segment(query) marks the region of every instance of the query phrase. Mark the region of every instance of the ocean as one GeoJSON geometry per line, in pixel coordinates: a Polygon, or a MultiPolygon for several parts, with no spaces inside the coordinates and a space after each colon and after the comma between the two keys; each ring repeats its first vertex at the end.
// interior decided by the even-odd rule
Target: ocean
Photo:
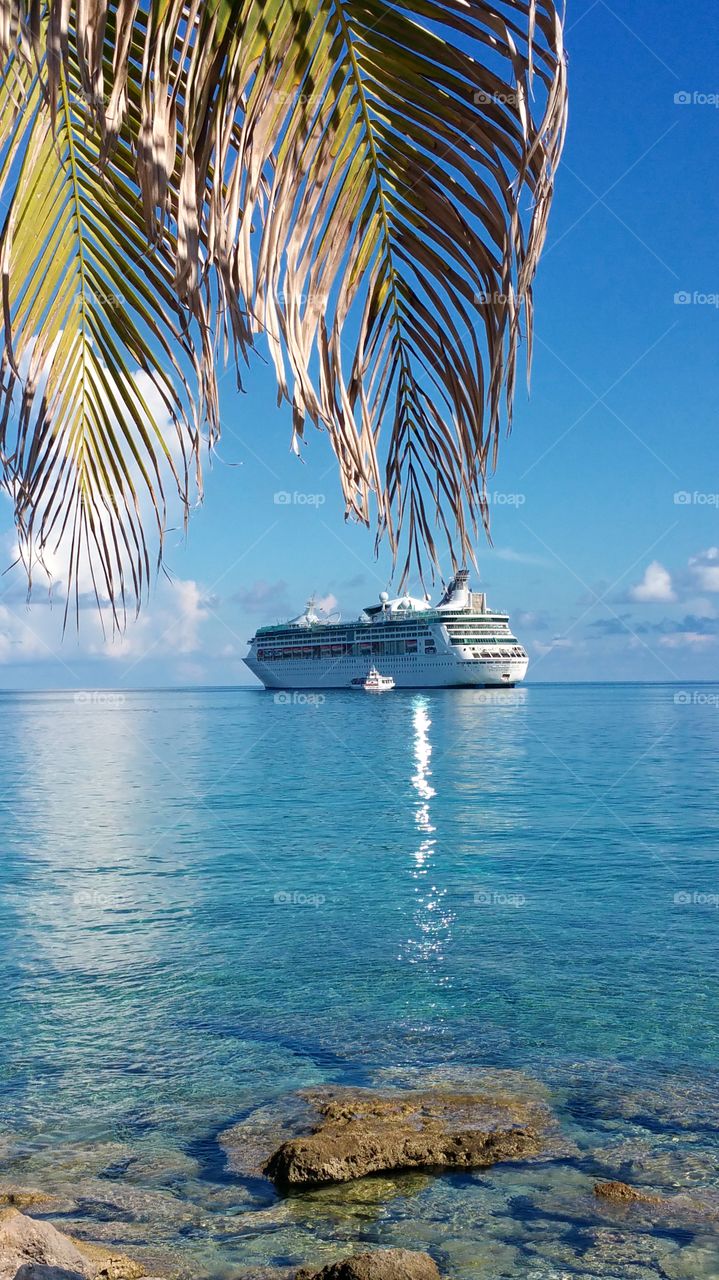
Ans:
{"type": "Polygon", "coordinates": [[[113,1244],[166,1274],[229,1280],[268,1269],[323,1263],[370,1246],[429,1249],[449,1280],[719,1279],[719,685],[530,685],[517,689],[279,695],[244,688],[2,695],[2,858],[0,862],[0,1186],[44,1191],[50,1199],[29,1210],[70,1232],[113,1244]],[[255,1170],[227,1159],[226,1130],[319,1083],[401,1088],[488,1079],[545,1097],[561,1125],[563,1152],[552,1158],[462,1174],[383,1177],[284,1198],[255,1170]],[[592,1191],[601,1178],[619,1178],[681,1201],[662,1212],[601,1204],[592,1191]]]}

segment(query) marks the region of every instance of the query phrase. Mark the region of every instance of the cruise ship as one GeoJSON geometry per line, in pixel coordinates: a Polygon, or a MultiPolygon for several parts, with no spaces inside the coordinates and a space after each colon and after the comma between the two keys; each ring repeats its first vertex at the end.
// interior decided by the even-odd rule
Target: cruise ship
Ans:
{"type": "Polygon", "coordinates": [[[510,629],[508,614],[492,612],[487,604],[485,593],[471,590],[468,571],[463,569],[452,579],[438,603],[405,595],[392,599],[383,591],[377,604],[366,608],[356,621],[345,622],[319,617],[311,600],[303,614],[287,622],[261,627],[249,642],[250,650],[244,662],[268,689],[354,689],[373,666],[394,681],[397,688],[458,687],[511,687],[525,678],[529,657],[510,629]]]}

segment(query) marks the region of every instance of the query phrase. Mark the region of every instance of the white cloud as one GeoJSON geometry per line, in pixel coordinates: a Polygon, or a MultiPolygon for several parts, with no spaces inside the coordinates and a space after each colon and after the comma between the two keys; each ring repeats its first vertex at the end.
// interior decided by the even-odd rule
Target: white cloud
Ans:
{"type": "Polygon", "coordinates": [[[711,547],[689,560],[689,569],[699,590],[707,592],[719,592],[719,547],[711,547]]]}
{"type": "Polygon", "coordinates": [[[515,615],[517,626],[535,630],[547,630],[550,626],[550,621],[548,615],[543,611],[525,610],[527,611],[518,610],[515,615]]]}
{"type": "MultiPolygon", "coordinates": [[[[186,432],[182,430],[182,440],[160,391],[147,371],[139,368],[129,374],[130,381],[137,389],[138,395],[133,397],[140,408],[140,397],[148,411],[142,415],[149,435],[153,437],[156,429],[160,432],[179,475],[183,474],[183,441],[188,454],[190,442],[186,432]]],[[[43,590],[50,588],[55,596],[64,595],[72,560],[72,521],[61,534],[58,546],[46,545],[39,557],[37,543],[32,548],[32,566],[33,586],[43,590]]],[[[94,547],[90,552],[83,538],[78,562],[74,566],[73,580],[81,595],[94,595],[96,588],[103,595],[103,576],[100,566],[99,554],[94,547]]],[[[126,459],[130,476],[135,488],[140,515],[151,548],[156,535],[154,509],[141,469],[128,451],[126,459]]],[[[160,453],[158,458],[167,507],[165,525],[167,531],[181,526],[184,519],[184,510],[170,467],[160,453]]],[[[107,510],[101,506],[95,514],[97,527],[112,546],[111,518],[107,510]]],[[[116,424],[118,419],[108,397],[102,392],[100,406],[110,423],[116,424]]],[[[9,561],[14,562],[20,554],[17,538],[12,535],[9,561]]],[[[51,493],[59,472],[56,467],[45,491],[51,493]]],[[[38,383],[38,403],[46,374],[41,374],[38,383]]],[[[129,581],[129,558],[123,547],[126,575],[129,581]]],[[[190,486],[194,483],[194,469],[190,466],[190,486]]],[[[189,496],[191,501],[199,495],[191,490],[189,496]]],[[[25,366],[30,359],[31,349],[25,355],[25,366]]],[[[54,352],[54,346],[48,357],[47,368],[54,352]]],[[[130,423],[130,430],[137,435],[134,423],[130,423]]],[[[21,375],[25,367],[21,361],[21,375]]]]}
{"type": "MultiPolygon", "coordinates": [[[[112,618],[109,608],[102,610],[108,638],[96,637],[90,648],[91,654],[117,660],[131,660],[134,666],[145,657],[156,658],[171,655],[187,655],[199,653],[203,647],[201,627],[210,615],[202,590],[194,580],[175,579],[157,586],[149,605],[145,605],[138,619],[130,618],[126,631],[112,637],[112,618]]],[[[94,610],[88,609],[87,614],[91,616],[94,610]]]]}
{"type": "Polygon", "coordinates": [[[500,559],[509,562],[527,565],[532,565],[548,567],[552,566],[553,562],[545,557],[531,553],[518,552],[511,548],[496,548],[493,553],[500,559]]]}
{"type": "Polygon", "coordinates": [[[533,641],[533,648],[542,657],[556,650],[571,650],[575,647],[572,640],[566,637],[560,635],[556,635],[547,643],[537,640],[533,641]]]}
{"type": "Polygon", "coordinates": [[[716,644],[717,636],[710,634],[688,631],[683,631],[661,636],[658,643],[665,648],[676,649],[685,647],[696,648],[704,648],[716,644]]]}
{"type": "Polygon", "coordinates": [[[287,583],[283,581],[270,582],[260,578],[247,587],[238,588],[231,600],[236,603],[247,613],[260,615],[265,621],[272,622],[279,616],[285,616],[291,612],[291,604],[289,599],[287,583]]]}
{"type": "Polygon", "coordinates": [[[61,584],[50,598],[39,590],[30,608],[24,603],[24,572],[19,566],[7,575],[6,603],[0,604],[0,666],[59,661],[65,668],[72,684],[77,663],[86,660],[105,660],[111,663],[114,672],[124,678],[122,662],[130,669],[147,660],[171,661],[207,655],[209,640],[204,626],[212,620],[210,603],[200,584],[191,579],[160,580],[137,620],[130,614],[125,632],[113,634],[113,621],[110,608],[106,603],[99,610],[94,600],[81,613],[79,634],[76,627],[72,602],[66,634],[63,638],[64,597],[61,584]]]}
{"type": "Polygon", "coordinates": [[[641,582],[630,588],[628,595],[630,599],[641,603],[658,602],[666,603],[675,601],[676,597],[669,571],[659,561],[653,561],[647,568],[641,582]]]}
{"type": "Polygon", "coordinates": [[[192,580],[177,580],[173,586],[177,595],[177,624],[174,630],[174,647],[181,653],[192,653],[198,650],[200,642],[199,632],[201,624],[209,617],[207,609],[204,605],[201,591],[196,582],[192,580]]]}
{"type": "Polygon", "coordinates": [[[339,603],[337,598],[333,593],[329,593],[325,596],[315,599],[315,608],[319,614],[330,614],[336,611],[339,603]]]}
{"type": "Polygon", "coordinates": [[[12,663],[23,663],[30,660],[45,658],[52,652],[50,645],[44,641],[41,635],[24,616],[5,606],[0,606],[0,665],[12,663]]]}

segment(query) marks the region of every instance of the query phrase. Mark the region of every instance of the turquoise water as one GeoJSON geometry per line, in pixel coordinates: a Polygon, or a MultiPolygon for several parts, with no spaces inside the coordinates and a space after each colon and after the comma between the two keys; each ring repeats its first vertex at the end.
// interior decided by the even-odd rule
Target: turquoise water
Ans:
{"type": "Polygon", "coordinates": [[[249,690],[3,695],[0,957],[1,1183],[46,1190],[51,1221],[95,1240],[111,1240],[164,1272],[224,1278],[337,1257],[361,1243],[429,1248],[449,1277],[546,1280],[582,1277],[719,1277],[719,1235],[709,1216],[600,1208],[591,1191],[597,1177],[621,1177],[663,1192],[716,1190],[719,1152],[719,809],[719,686],[536,686],[517,690],[275,696],[249,690]],[[480,1080],[487,1070],[525,1090],[544,1090],[561,1123],[567,1150],[555,1159],[458,1177],[379,1179],[283,1200],[254,1172],[229,1167],[221,1136],[229,1126],[303,1087],[320,1082],[371,1085],[480,1080]]]}

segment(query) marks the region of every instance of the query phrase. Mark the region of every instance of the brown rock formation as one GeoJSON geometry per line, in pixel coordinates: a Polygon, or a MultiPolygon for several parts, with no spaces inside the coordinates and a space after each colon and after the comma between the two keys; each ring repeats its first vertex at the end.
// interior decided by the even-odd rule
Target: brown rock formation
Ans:
{"type": "Polygon", "coordinates": [[[23,1280],[42,1275],[42,1280],[139,1280],[145,1273],[141,1265],[122,1255],[82,1241],[74,1240],[58,1231],[51,1223],[30,1218],[13,1208],[0,1211],[0,1280],[23,1280]]]}
{"type": "Polygon", "coordinates": [[[594,1184],[594,1194],[599,1198],[610,1200],[619,1203],[626,1203],[635,1202],[654,1205],[662,1203],[662,1197],[640,1191],[621,1181],[607,1181],[594,1184]]]}
{"type": "Polygon", "coordinates": [[[324,1267],[318,1271],[303,1269],[297,1273],[296,1280],[440,1280],[440,1272],[429,1254],[401,1249],[387,1249],[355,1255],[324,1267]]]}
{"type": "Polygon", "coordinates": [[[658,1209],[660,1213],[653,1215],[665,1221],[688,1222],[719,1221],[719,1194],[714,1188],[696,1189],[689,1192],[680,1192],[668,1196],[641,1191],[621,1181],[608,1181],[595,1184],[594,1190],[595,1196],[618,1205],[625,1205],[635,1204],[658,1209]]]}
{"type": "Polygon", "coordinates": [[[320,1119],[311,1133],[285,1141],[264,1165],[263,1172],[284,1189],[343,1182],[375,1173],[416,1169],[431,1171],[488,1167],[500,1161],[521,1160],[538,1154],[548,1115],[538,1103],[511,1097],[441,1091],[399,1092],[387,1096],[360,1090],[340,1090],[310,1096],[320,1119]]]}

